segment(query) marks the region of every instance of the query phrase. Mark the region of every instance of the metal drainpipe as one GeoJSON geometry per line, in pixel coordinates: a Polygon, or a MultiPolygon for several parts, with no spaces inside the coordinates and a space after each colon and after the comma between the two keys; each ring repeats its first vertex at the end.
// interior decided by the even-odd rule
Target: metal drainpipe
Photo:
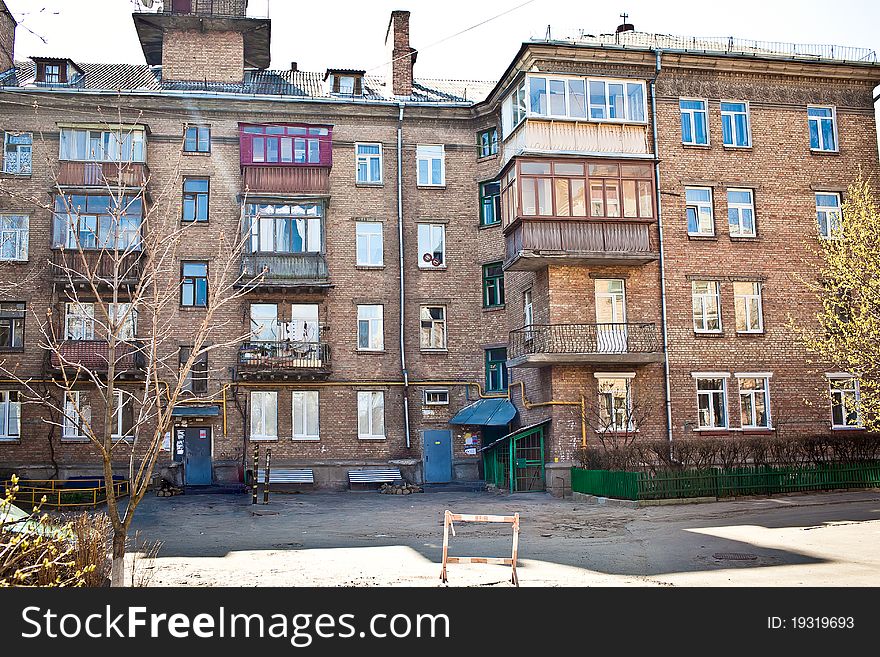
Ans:
{"type": "Polygon", "coordinates": [[[662,69],[661,62],[661,49],[655,49],[656,60],[655,65],[655,75],[651,82],[652,135],[654,155],[657,160],[654,170],[655,192],[658,222],[658,241],[660,278],[661,288],[662,335],[664,356],[664,370],[668,440],[671,446],[673,435],[671,400],[670,372],[668,350],[666,283],[663,248],[663,232],[661,202],[657,123],[656,92],[656,79],[662,69]]]}
{"type": "Polygon", "coordinates": [[[411,442],[408,398],[409,380],[405,354],[405,289],[404,260],[403,215],[402,155],[402,128],[404,109],[404,103],[400,102],[399,107],[397,134],[397,189],[398,211],[399,272],[400,289],[399,294],[399,325],[400,347],[400,361],[404,387],[403,392],[403,414],[405,438],[407,449],[411,448],[411,442]]]}

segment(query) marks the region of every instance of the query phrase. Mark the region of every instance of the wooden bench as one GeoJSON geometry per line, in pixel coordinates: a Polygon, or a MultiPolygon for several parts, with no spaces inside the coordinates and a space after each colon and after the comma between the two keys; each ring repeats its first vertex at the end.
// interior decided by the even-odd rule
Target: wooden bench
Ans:
{"type": "MultiPolygon", "coordinates": [[[[313,470],[309,468],[301,469],[285,468],[282,467],[278,468],[270,468],[270,475],[269,484],[314,484],[314,479],[313,470]]],[[[259,469],[257,483],[265,483],[265,469],[259,469]]]]}
{"type": "Polygon", "coordinates": [[[357,484],[380,483],[390,482],[403,479],[401,472],[398,468],[372,468],[374,469],[351,470],[348,473],[350,485],[357,484]]]}

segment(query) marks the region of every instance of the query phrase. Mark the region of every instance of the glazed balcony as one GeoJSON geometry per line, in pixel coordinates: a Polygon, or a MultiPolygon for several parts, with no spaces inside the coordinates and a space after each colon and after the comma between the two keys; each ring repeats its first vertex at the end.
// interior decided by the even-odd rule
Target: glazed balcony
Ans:
{"type": "Polygon", "coordinates": [[[62,160],[59,164],[57,184],[62,187],[86,188],[90,187],[111,188],[116,187],[121,183],[124,188],[140,189],[145,186],[149,177],[149,169],[145,163],[137,162],[101,162],[62,160]]]}
{"type": "Polygon", "coordinates": [[[521,123],[505,141],[503,146],[504,162],[519,154],[530,153],[598,154],[605,153],[617,155],[622,154],[644,155],[650,152],[646,125],[605,123],[567,120],[549,120],[529,118],[521,123]]]}
{"type": "Polygon", "coordinates": [[[320,253],[256,253],[242,255],[240,286],[251,290],[284,289],[293,289],[303,291],[324,291],[331,287],[327,262],[325,255],[320,253]]]}
{"type": "MultiPolygon", "coordinates": [[[[80,368],[100,374],[107,374],[110,361],[110,352],[109,343],[105,340],[71,340],[60,343],[58,349],[50,353],[50,367],[57,372],[63,369],[70,371],[80,368]]],[[[124,378],[138,378],[143,372],[144,367],[143,342],[117,342],[115,357],[115,372],[117,377],[124,378]]]]}
{"type": "Polygon", "coordinates": [[[287,340],[279,342],[248,342],[240,346],[238,358],[238,376],[242,379],[315,379],[329,376],[331,369],[330,346],[324,342],[309,342],[287,340]]]}
{"type": "Polygon", "coordinates": [[[67,285],[79,286],[88,284],[90,280],[96,281],[102,286],[113,286],[116,281],[121,286],[134,286],[141,278],[141,251],[133,251],[117,255],[105,250],[82,250],[54,248],[51,252],[51,275],[53,281],[67,285]],[[114,274],[114,265],[118,262],[118,274],[114,274]]]}
{"type": "Polygon", "coordinates": [[[637,364],[662,362],[663,358],[660,334],[656,325],[652,323],[618,323],[612,324],[570,324],[534,325],[509,332],[508,367],[542,367],[555,364],[637,364]]]}

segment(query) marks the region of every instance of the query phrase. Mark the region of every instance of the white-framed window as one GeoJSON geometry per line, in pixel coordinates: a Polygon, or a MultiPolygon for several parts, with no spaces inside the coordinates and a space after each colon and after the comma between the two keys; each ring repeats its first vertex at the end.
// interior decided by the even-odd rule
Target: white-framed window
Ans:
{"type": "Polygon", "coordinates": [[[107,308],[110,324],[107,328],[109,333],[118,327],[117,339],[123,341],[130,341],[135,339],[137,334],[137,310],[129,303],[109,303],[107,308]]]}
{"type": "Polygon", "coordinates": [[[86,403],[85,396],[79,391],[66,390],[65,395],[65,399],[64,416],[62,424],[62,440],[84,440],[87,436],[87,427],[91,422],[91,406],[86,403]]]}
{"type": "Polygon", "coordinates": [[[145,162],[146,149],[145,133],[143,129],[98,130],[83,128],[61,128],[60,135],[60,153],[59,158],[62,160],[108,162],[145,162]]]}
{"type": "Polygon", "coordinates": [[[381,143],[356,143],[356,182],[366,184],[381,184],[383,181],[383,152],[381,143]]]}
{"type": "Polygon", "coordinates": [[[532,290],[530,289],[523,292],[523,315],[524,327],[531,327],[534,322],[532,294],[532,290]]]}
{"type": "Polygon", "coordinates": [[[357,395],[358,411],[358,439],[385,439],[384,406],[384,391],[358,391],[357,395]]]}
{"type": "Polygon", "coordinates": [[[27,261],[28,257],[29,231],[29,216],[16,214],[0,214],[0,261],[27,261]]]}
{"type": "Polygon", "coordinates": [[[445,267],[446,263],[445,244],[445,224],[434,224],[420,223],[418,226],[418,252],[419,256],[418,267],[425,269],[430,269],[434,268],[445,267]]]}
{"type": "Polygon", "coordinates": [[[132,440],[134,436],[134,427],[135,423],[134,412],[134,399],[132,395],[125,391],[118,389],[114,391],[113,424],[114,422],[112,437],[118,440],[132,440]]]}
{"type": "Polygon", "coordinates": [[[713,203],[712,188],[708,187],[685,187],[687,226],[688,234],[694,236],[711,236],[715,235],[714,228],[713,203]]]}
{"type": "Polygon", "coordinates": [[[252,303],[250,306],[250,316],[251,340],[258,342],[278,342],[281,338],[279,334],[280,326],[278,322],[278,308],[277,304],[271,303],[252,303]]]}
{"type": "Polygon", "coordinates": [[[731,237],[756,237],[756,227],[753,192],[751,189],[727,189],[729,233],[731,237]]]}
{"type": "Polygon", "coordinates": [[[816,204],[816,210],[819,233],[820,237],[827,239],[835,238],[840,236],[842,226],[841,225],[842,214],[841,209],[841,198],[839,193],[829,192],[818,192],[815,194],[816,204]]]}
{"type": "Polygon", "coordinates": [[[748,103],[736,101],[722,101],[720,105],[721,109],[723,144],[728,147],[751,147],[751,137],[749,111],[748,103]]]}
{"type": "Polygon", "coordinates": [[[383,266],[383,226],[381,222],[356,221],[356,265],[361,266],[383,266]]]}
{"type": "Polygon", "coordinates": [[[646,98],[644,81],[601,79],[590,79],[586,80],[588,107],[588,115],[591,120],[613,121],[645,123],[646,111],[645,98],[646,98]]]}
{"type": "Polygon", "coordinates": [[[426,389],[424,392],[424,404],[428,406],[449,405],[449,391],[446,389],[426,389]]]}
{"type": "Polygon", "coordinates": [[[863,426],[861,414],[859,383],[858,379],[846,373],[826,375],[829,381],[830,394],[831,398],[832,422],[832,428],[859,428],[863,426]]]}
{"type": "Polygon", "coordinates": [[[692,281],[693,321],[695,333],[718,333],[722,332],[720,304],[720,284],[716,281],[692,281]]]}
{"type": "Polygon", "coordinates": [[[0,441],[9,440],[19,440],[20,434],[21,404],[18,391],[12,390],[0,390],[0,441]]]}
{"type": "Polygon", "coordinates": [[[627,377],[620,378],[604,375],[597,378],[599,405],[599,431],[630,431],[635,429],[633,424],[632,411],[631,378],[627,377]]]}
{"type": "Polygon", "coordinates": [[[771,428],[771,421],[769,387],[770,374],[758,374],[745,373],[736,375],[739,385],[741,428],[771,428]]]}
{"type": "Polygon", "coordinates": [[[417,147],[417,184],[420,186],[445,186],[445,150],[443,145],[427,145],[419,144],[417,147]]]}
{"type": "Polygon", "coordinates": [[[423,350],[442,350],[447,348],[446,313],[446,306],[421,306],[420,311],[420,348],[423,350]]]}
{"type": "Polygon", "coordinates": [[[526,98],[526,82],[523,78],[502,103],[502,126],[503,138],[506,139],[526,117],[527,113],[526,98]]]}
{"type": "Polygon", "coordinates": [[[65,340],[94,340],[94,305],[91,303],[66,302],[65,327],[65,340]]]}
{"type": "Polygon", "coordinates": [[[319,391],[294,390],[292,394],[292,423],[294,440],[319,440],[319,391]]]}
{"type": "Polygon", "coordinates": [[[815,151],[836,152],[838,148],[838,140],[836,120],[836,109],[831,106],[807,106],[810,141],[810,149],[815,151]]]}
{"type": "Polygon", "coordinates": [[[277,391],[252,391],[250,398],[251,405],[250,420],[250,440],[277,440],[278,436],[277,427],[277,391]]]}
{"type": "Polygon", "coordinates": [[[709,137],[706,101],[702,99],[697,99],[681,98],[680,103],[682,138],[682,143],[686,145],[709,145],[709,137]]]}
{"type": "Polygon", "coordinates": [[[763,333],[762,293],[762,286],[760,282],[733,282],[734,292],[736,332],[741,333],[763,333]]]}
{"type": "Polygon", "coordinates": [[[8,174],[23,175],[30,175],[32,172],[32,153],[33,137],[31,132],[5,132],[4,145],[3,172],[8,174]]]}
{"type": "Polygon", "coordinates": [[[379,351],[384,350],[383,311],[384,309],[382,305],[357,305],[358,350],[379,351]]]}
{"type": "Polygon", "coordinates": [[[728,427],[727,414],[727,374],[704,376],[694,375],[696,383],[698,410],[698,427],[702,429],[707,428],[724,428],[728,427]]]}

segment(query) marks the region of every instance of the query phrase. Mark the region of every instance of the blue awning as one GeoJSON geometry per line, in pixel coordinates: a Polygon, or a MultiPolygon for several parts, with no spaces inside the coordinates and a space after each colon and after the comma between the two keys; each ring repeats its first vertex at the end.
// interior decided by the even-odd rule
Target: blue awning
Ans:
{"type": "Polygon", "coordinates": [[[207,406],[175,406],[172,412],[172,416],[177,417],[206,417],[217,416],[221,413],[219,407],[215,405],[207,406]]]}
{"type": "Polygon", "coordinates": [[[461,409],[449,422],[450,424],[465,425],[494,426],[505,426],[513,420],[517,412],[515,406],[506,398],[485,398],[477,401],[461,409]]]}

